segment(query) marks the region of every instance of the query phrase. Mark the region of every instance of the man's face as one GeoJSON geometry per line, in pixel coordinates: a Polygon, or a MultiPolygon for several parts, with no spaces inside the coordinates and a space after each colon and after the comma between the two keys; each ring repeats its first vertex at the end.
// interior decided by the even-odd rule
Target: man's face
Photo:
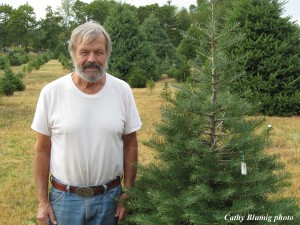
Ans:
{"type": "Polygon", "coordinates": [[[79,43],[76,49],[75,54],[75,71],[77,75],[86,81],[91,83],[100,80],[105,73],[106,69],[106,61],[107,57],[106,44],[106,39],[104,35],[100,35],[89,43],[79,43]]]}

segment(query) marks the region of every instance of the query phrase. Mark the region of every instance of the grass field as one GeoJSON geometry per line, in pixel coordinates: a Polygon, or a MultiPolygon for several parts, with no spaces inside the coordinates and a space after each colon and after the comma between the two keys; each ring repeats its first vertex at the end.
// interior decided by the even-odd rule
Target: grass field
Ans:
{"type": "MultiPolygon", "coordinates": [[[[42,87],[47,83],[67,73],[56,60],[52,60],[38,70],[26,75],[24,79],[26,86],[26,90],[22,92],[18,92],[9,97],[0,97],[0,225],[22,225],[37,224],[36,218],[36,211],[37,201],[35,195],[35,191],[33,177],[33,147],[35,139],[34,134],[30,127],[39,93],[42,87]]],[[[280,154],[281,159],[286,165],[286,170],[292,174],[292,187],[282,192],[283,196],[291,196],[298,200],[300,206],[300,117],[284,118],[271,117],[267,119],[268,124],[272,124],[273,129],[271,139],[272,143],[267,150],[270,154],[276,153],[280,154]]],[[[158,82],[152,93],[147,89],[133,89],[138,108],[143,122],[143,128],[138,134],[140,150],[139,159],[139,163],[148,163],[152,161],[154,152],[141,143],[150,139],[155,130],[155,123],[160,122],[160,108],[163,101],[160,96],[164,82],[158,82]]],[[[12,70],[21,70],[21,67],[16,67],[12,70]]]]}

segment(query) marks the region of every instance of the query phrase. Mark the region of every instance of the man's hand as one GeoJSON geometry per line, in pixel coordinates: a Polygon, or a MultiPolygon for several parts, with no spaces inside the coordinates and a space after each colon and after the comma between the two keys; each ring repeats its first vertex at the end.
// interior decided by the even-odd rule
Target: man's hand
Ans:
{"type": "MultiPolygon", "coordinates": [[[[133,133],[127,134],[122,136],[124,148],[123,150],[124,164],[124,188],[128,188],[133,187],[135,182],[137,170],[138,152],[138,144],[136,132],[131,132],[133,133]]],[[[129,210],[126,207],[126,201],[129,197],[128,194],[123,192],[120,197],[119,200],[115,216],[118,217],[118,222],[122,221],[127,215],[129,210]]]]}
{"type": "Polygon", "coordinates": [[[39,204],[38,208],[38,212],[37,217],[39,221],[40,225],[48,225],[48,219],[49,217],[52,224],[57,224],[56,217],[55,219],[54,213],[50,204],[47,202],[48,203],[43,203],[39,204]]]}
{"type": "Polygon", "coordinates": [[[119,198],[117,207],[115,217],[116,217],[118,218],[118,222],[122,221],[127,215],[128,213],[128,209],[126,207],[126,200],[128,197],[129,196],[125,193],[122,193],[119,198]]]}

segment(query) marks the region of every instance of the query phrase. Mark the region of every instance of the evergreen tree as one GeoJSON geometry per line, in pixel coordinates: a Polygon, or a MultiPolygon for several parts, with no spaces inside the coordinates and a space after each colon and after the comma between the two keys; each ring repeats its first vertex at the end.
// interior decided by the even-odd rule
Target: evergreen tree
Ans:
{"type": "Polygon", "coordinates": [[[194,20],[192,24],[186,32],[183,38],[178,47],[178,52],[184,56],[185,56],[187,60],[193,60],[196,58],[197,54],[197,46],[199,46],[199,37],[203,34],[199,31],[198,27],[203,25],[206,24],[208,18],[209,6],[207,0],[198,0],[197,2],[197,6],[196,10],[191,12],[193,19],[194,20]]]}
{"type": "MultiPolygon", "coordinates": [[[[136,71],[136,67],[143,73],[139,74],[149,79],[152,78],[156,80],[160,77],[158,70],[159,61],[157,57],[152,50],[149,45],[145,38],[145,34],[140,30],[139,22],[133,13],[126,4],[117,4],[111,12],[109,16],[107,17],[104,25],[111,37],[113,45],[113,52],[110,59],[109,67],[113,74],[114,75],[128,82],[132,72],[136,71]]],[[[145,81],[144,85],[145,87],[147,79],[144,79],[145,81]]]]}
{"type": "MultiPolygon", "coordinates": [[[[197,0],[197,10],[191,11],[191,16],[193,19],[193,23],[186,32],[186,33],[179,46],[178,47],[178,51],[183,55],[189,60],[195,60],[202,63],[205,59],[197,53],[197,46],[201,45],[199,37],[201,37],[202,33],[197,27],[205,26],[210,17],[209,14],[209,0],[197,0]]],[[[224,26],[224,18],[226,18],[227,11],[231,8],[232,1],[224,0],[219,0],[219,6],[215,13],[218,20],[219,26],[224,26]]],[[[209,45],[207,45],[206,48],[209,49],[209,45]]]]}
{"type": "Polygon", "coordinates": [[[196,58],[197,54],[196,49],[197,51],[197,46],[200,44],[198,39],[195,37],[199,37],[201,34],[201,33],[193,23],[186,33],[185,36],[180,43],[178,47],[178,52],[182,55],[188,60],[193,60],[196,58]]]}
{"type": "Polygon", "coordinates": [[[157,162],[141,168],[141,174],[134,188],[129,191],[130,198],[127,206],[132,210],[132,214],[127,220],[127,224],[154,225],[179,225],[246,224],[269,224],[268,219],[278,215],[289,216],[289,221],[276,221],[276,224],[299,224],[299,219],[296,215],[300,210],[290,198],[274,198],[269,195],[280,194],[283,188],[287,186],[286,173],[282,171],[283,166],[279,164],[276,157],[265,153],[266,140],[264,133],[258,133],[258,129],[263,123],[263,119],[246,117],[253,108],[243,99],[230,93],[229,83],[240,75],[231,72],[235,61],[226,59],[223,50],[231,44],[238,44],[239,36],[235,36],[232,28],[220,31],[214,15],[216,0],[211,0],[211,22],[205,27],[198,27],[208,38],[200,43],[210,43],[210,51],[202,53],[208,60],[201,67],[195,66],[196,72],[186,85],[180,85],[173,98],[168,95],[167,99],[169,100],[162,113],[162,122],[157,128],[158,135],[147,145],[157,150],[158,155],[157,162]],[[259,215],[265,217],[254,221],[247,215],[259,215]],[[243,220],[230,220],[230,216],[238,216],[244,216],[243,220]],[[245,163],[248,170],[246,174],[245,163]]]}
{"type": "Polygon", "coordinates": [[[22,76],[22,74],[16,74],[11,70],[9,65],[6,65],[5,71],[4,72],[4,76],[0,78],[0,95],[4,95],[8,96],[13,95],[15,91],[21,91],[25,90],[25,86],[21,78],[22,76]]]}
{"type": "Polygon", "coordinates": [[[230,16],[229,22],[236,21],[240,22],[241,31],[245,36],[245,41],[235,46],[231,51],[232,54],[241,53],[248,53],[240,65],[247,73],[237,82],[233,83],[233,89],[251,101],[257,104],[259,102],[260,112],[265,115],[275,115],[284,116],[299,115],[300,111],[300,37],[299,27],[289,21],[289,18],[282,18],[283,4],[280,0],[243,0],[237,1],[230,16]]]}
{"type": "MultiPolygon", "coordinates": [[[[191,15],[187,9],[183,8],[176,14],[176,25],[177,29],[181,32],[186,32],[191,25],[192,23],[192,19],[191,15]]],[[[181,37],[182,39],[182,36],[181,37]]]]}
{"type": "Polygon", "coordinates": [[[169,4],[164,4],[163,6],[159,6],[157,3],[140,7],[135,10],[138,18],[141,23],[143,23],[145,19],[146,19],[152,14],[154,14],[156,18],[158,18],[159,22],[163,25],[166,32],[169,38],[174,46],[177,47],[180,42],[182,38],[180,31],[180,22],[177,18],[177,7],[173,5],[171,5],[171,1],[167,3],[169,4]]]}
{"type": "Polygon", "coordinates": [[[159,17],[161,21],[161,24],[164,24],[166,31],[171,41],[176,48],[179,44],[182,38],[180,31],[177,26],[176,21],[177,23],[176,13],[177,15],[177,7],[171,4],[172,1],[169,1],[169,4],[166,4],[159,8],[159,17]]]}
{"type": "Polygon", "coordinates": [[[153,49],[156,55],[160,61],[160,74],[166,73],[172,77],[172,75],[176,74],[176,70],[183,66],[183,62],[169,38],[165,30],[161,25],[157,17],[152,13],[144,22],[141,27],[142,32],[144,32],[146,36],[146,40],[149,42],[151,49],[153,49]]]}

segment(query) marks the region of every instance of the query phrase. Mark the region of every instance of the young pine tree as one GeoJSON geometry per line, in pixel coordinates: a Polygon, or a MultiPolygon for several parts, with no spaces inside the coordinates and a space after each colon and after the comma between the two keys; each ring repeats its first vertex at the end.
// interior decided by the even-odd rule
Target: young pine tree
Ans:
{"type": "Polygon", "coordinates": [[[10,67],[8,63],[4,71],[4,76],[0,78],[0,95],[4,95],[9,96],[13,95],[15,91],[22,91],[26,88],[21,78],[22,74],[14,74],[10,67]]]}
{"type": "Polygon", "coordinates": [[[229,83],[240,75],[232,74],[235,60],[227,60],[222,51],[239,40],[231,28],[221,31],[214,14],[217,1],[211,0],[211,20],[206,27],[197,27],[208,38],[200,41],[204,46],[203,51],[198,47],[198,53],[207,58],[207,62],[200,67],[195,64],[195,73],[186,85],[180,85],[173,98],[168,95],[168,102],[162,112],[162,122],[157,128],[158,135],[147,144],[157,150],[157,161],[140,168],[140,175],[135,187],[129,191],[130,198],[127,205],[132,211],[126,222],[130,224],[149,225],[186,225],[241,224],[269,224],[268,220],[280,215],[289,217],[288,221],[277,221],[276,224],[299,224],[299,218],[295,215],[300,211],[291,199],[279,197],[282,190],[288,185],[286,181],[287,175],[283,171],[282,165],[277,162],[277,157],[263,152],[266,145],[266,136],[257,130],[263,123],[263,119],[247,117],[251,107],[246,101],[230,93],[229,83]],[[254,219],[254,215],[260,216],[260,219],[254,219]],[[211,48],[205,53],[208,44],[211,48]],[[234,220],[229,219],[240,216],[234,220]]]}

